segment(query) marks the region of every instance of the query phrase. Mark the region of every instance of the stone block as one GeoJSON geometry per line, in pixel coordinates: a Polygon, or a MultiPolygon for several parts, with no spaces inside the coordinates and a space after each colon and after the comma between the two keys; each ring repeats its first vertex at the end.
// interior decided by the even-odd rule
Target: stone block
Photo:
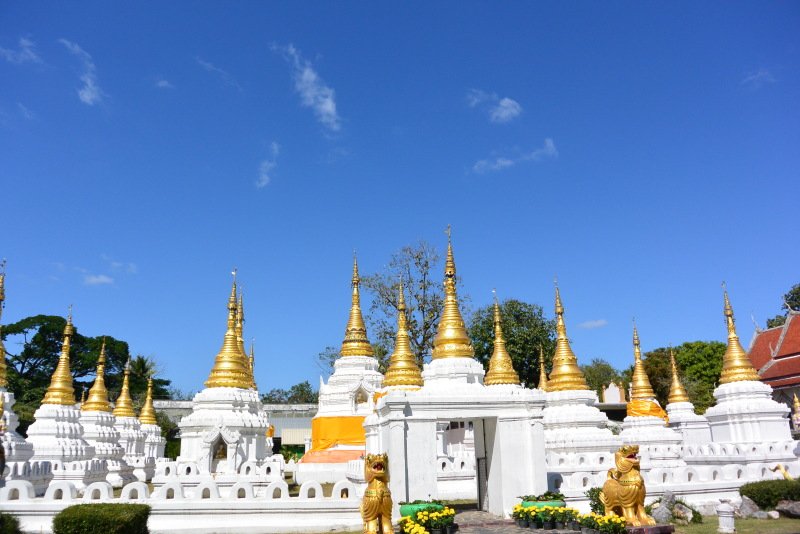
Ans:
{"type": "Polygon", "coordinates": [[[658,524],[666,524],[672,522],[672,512],[665,505],[661,504],[658,508],[654,508],[651,515],[658,524]]]}
{"type": "Polygon", "coordinates": [[[777,519],[780,517],[780,513],[778,511],[774,510],[766,512],[769,519],[777,519]]]}
{"type": "Polygon", "coordinates": [[[681,521],[685,521],[687,524],[691,522],[694,514],[691,509],[683,504],[679,503],[675,503],[673,510],[673,517],[677,520],[681,521]]]}
{"type": "Polygon", "coordinates": [[[760,510],[754,513],[753,513],[751,517],[757,519],[767,519],[769,518],[767,512],[760,510]]]}
{"type": "Polygon", "coordinates": [[[800,501],[793,501],[783,500],[778,503],[776,510],[780,513],[786,516],[794,518],[800,518],[800,501]]]}
{"type": "Polygon", "coordinates": [[[666,490],[661,499],[661,503],[668,508],[672,509],[676,502],[676,497],[672,491],[666,490]]]}
{"type": "Polygon", "coordinates": [[[736,517],[745,518],[753,516],[755,512],[759,511],[758,505],[751,499],[743,495],[741,503],[736,510],[736,517]]]}

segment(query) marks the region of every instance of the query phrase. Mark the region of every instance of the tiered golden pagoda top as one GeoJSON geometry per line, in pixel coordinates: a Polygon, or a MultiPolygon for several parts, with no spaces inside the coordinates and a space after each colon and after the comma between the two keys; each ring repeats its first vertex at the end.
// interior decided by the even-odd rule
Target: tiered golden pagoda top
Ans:
{"type": "Polygon", "coordinates": [[[111,407],[106,386],[104,382],[104,377],[106,357],[106,343],[104,338],[102,344],[98,360],[96,371],[96,378],[89,392],[88,398],[81,406],[81,411],[94,411],[111,412],[111,407]]]}
{"type": "Polygon", "coordinates": [[[690,402],[689,397],[684,387],[680,381],[674,356],[671,347],[669,352],[671,365],[672,379],[668,397],[668,403],[670,404],[680,402],[690,402]]]}
{"type": "Polygon", "coordinates": [[[395,341],[394,350],[390,358],[390,364],[383,381],[383,387],[413,388],[422,387],[423,379],[415,355],[411,349],[407,325],[406,308],[402,282],[399,286],[398,299],[397,332],[395,341]]]}
{"type": "Polygon", "coordinates": [[[156,416],[153,404],[153,398],[152,394],[153,388],[153,380],[152,376],[148,378],[147,391],[145,400],[140,412],[139,418],[140,424],[157,424],[156,416]]]}
{"type": "Polygon", "coordinates": [[[723,357],[723,364],[720,381],[720,385],[739,381],[759,381],[760,379],[747,354],[742,347],[736,332],[733,312],[726,289],[724,289],[724,313],[726,320],[728,335],[727,349],[723,357]]]}
{"type": "Polygon", "coordinates": [[[238,293],[237,309],[236,314],[235,330],[237,338],[237,343],[239,351],[244,359],[247,361],[248,357],[244,344],[243,334],[244,316],[243,296],[240,289],[238,293]]]}
{"type": "Polygon", "coordinates": [[[539,389],[546,392],[549,391],[548,380],[545,368],[543,349],[541,345],[539,347],[539,364],[540,370],[538,388],[539,389]]]}
{"type": "Polygon", "coordinates": [[[122,387],[119,396],[116,401],[113,415],[120,417],[136,417],[131,396],[129,387],[130,365],[130,359],[127,360],[125,368],[122,387]]]}
{"type": "Polygon", "coordinates": [[[654,392],[648,376],[645,370],[641,355],[640,342],[637,329],[634,323],[633,331],[634,365],[631,386],[631,400],[654,400],[656,396],[654,392]]]}
{"type": "Polygon", "coordinates": [[[512,360],[506,349],[505,341],[502,329],[502,322],[499,304],[495,294],[494,301],[494,344],[493,353],[489,362],[489,369],[484,379],[484,384],[488,386],[504,384],[520,384],[519,376],[514,369],[512,360]]]}
{"type": "Polygon", "coordinates": [[[558,286],[556,284],[555,293],[556,330],[557,336],[555,353],[553,357],[552,369],[547,383],[549,391],[587,390],[589,389],[584,376],[577,363],[577,359],[571,348],[567,334],[564,319],[564,308],[562,303],[558,286]]]}
{"type": "Polygon", "coordinates": [[[464,321],[458,307],[458,299],[456,291],[456,267],[454,259],[449,226],[447,230],[448,240],[448,245],[445,266],[445,273],[444,288],[445,292],[444,307],[437,329],[436,335],[433,342],[432,359],[454,358],[458,357],[473,358],[475,353],[465,327],[464,321]]]}
{"type": "Polygon", "coordinates": [[[360,306],[360,294],[359,290],[360,280],[358,270],[357,258],[354,256],[352,283],[352,292],[350,313],[343,342],[341,347],[340,354],[342,357],[351,356],[374,356],[374,351],[368,339],[365,325],[360,306]]]}
{"type": "Polygon", "coordinates": [[[2,314],[5,298],[5,289],[4,285],[5,279],[5,259],[0,262],[0,388],[3,388],[7,387],[7,366],[5,358],[6,353],[2,337],[2,314]]]}
{"type": "Polygon", "coordinates": [[[73,381],[70,369],[70,353],[71,338],[74,333],[74,328],[72,322],[72,315],[70,310],[63,334],[63,340],[58,363],[54,372],[51,378],[51,382],[45,394],[42,404],[65,405],[71,406],[75,404],[75,395],[73,387],[73,381]]]}
{"type": "Polygon", "coordinates": [[[205,384],[207,388],[228,387],[247,389],[251,387],[252,381],[246,356],[240,348],[236,331],[237,313],[237,289],[235,275],[228,301],[228,312],[227,327],[222,347],[216,357],[214,365],[205,384]]]}

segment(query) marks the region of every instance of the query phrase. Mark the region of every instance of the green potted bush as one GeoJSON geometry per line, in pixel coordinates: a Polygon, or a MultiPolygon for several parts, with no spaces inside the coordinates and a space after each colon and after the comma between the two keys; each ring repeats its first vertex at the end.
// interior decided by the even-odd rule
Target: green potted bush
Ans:
{"type": "Polygon", "coordinates": [[[545,506],[558,507],[562,507],[566,504],[562,493],[548,491],[540,495],[526,495],[519,497],[521,498],[523,507],[538,507],[540,508],[545,506]]]}

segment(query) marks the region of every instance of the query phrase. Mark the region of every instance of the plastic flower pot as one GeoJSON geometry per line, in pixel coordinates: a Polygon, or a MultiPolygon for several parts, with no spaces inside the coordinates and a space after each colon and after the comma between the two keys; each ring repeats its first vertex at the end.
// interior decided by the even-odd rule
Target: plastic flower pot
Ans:
{"type": "Polygon", "coordinates": [[[527,508],[531,507],[538,508],[542,508],[546,506],[555,507],[564,507],[566,503],[563,501],[558,500],[550,501],[527,501],[523,500],[521,504],[523,508],[527,508]]]}
{"type": "Polygon", "coordinates": [[[562,522],[554,522],[554,526],[556,530],[563,530],[564,528],[564,523],[562,522]]]}
{"type": "Polygon", "coordinates": [[[439,504],[433,503],[408,503],[406,504],[400,504],[400,512],[402,517],[410,516],[414,517],[417,512],[425,510],[430,511],[440,511],[445,507],[439,504]]]}
{"type": "Polygon", "coordinates": [[[554,526],[552,521],[542,522],[542,528],[546,530],[552,530],[554,526]]]}

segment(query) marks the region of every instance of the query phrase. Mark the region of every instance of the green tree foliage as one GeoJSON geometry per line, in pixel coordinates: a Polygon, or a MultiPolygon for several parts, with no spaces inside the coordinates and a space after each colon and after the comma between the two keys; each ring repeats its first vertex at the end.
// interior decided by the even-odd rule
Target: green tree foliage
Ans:
{"type": "MultiPolygon", "coordinates": [[[[500,304],[503,332],[506,342],[506,347],[521,381],[530,388],[538,385],[539,369],[539,348],[543,348],[546,369],[549,373],[552,366],[552,357],[555,347],[555,321],[545,318],[542,307],[513,299],[507,299],[500,304]]],[[[476,310],[469,321],[468,332],[473,344],[477,358],[487,370],[494,346],[494,309],[492,304],[476,310]]]]}
{"type": "Polygon", "coordinates": [[[594,358],[589,365],[581,365],[580,368],[584,375],[590,389],[596,392],[602,401],[602,390],[612,382],[617,383],[621,381],[621,374],[612,365],[605,360],[594,358]]]}
{"type": "MultiPolygon", "coordinates": [[[[15,410],[20,420],[19,431],[23,434],[33,419],[33,414],[40,404],[57,364],[61,349],[66,319],[58,316],[36,315],[2,327],[7,354],[9,388],[17,400],[15,410]],[[14,346],[20,347],[18,351],[13,350],[14,346]]],[[[82,391],[90,388],[93,381],[100,349],[104,339],[106,344],[106,385],[113,401],[121,388],[123,368],[130,355],[128,343],[110,336],[84,337],[75,326],[70,349],[70,368],[73,376],[77,402],[82,391]]],[[[140,374],[154,370],[152,360],[138,356],[132,360],[131,392],[135,399],[143,400],[147,381],[147,374],[140,374]]],[[[164,398],[168,395],[167,387],[171,381],[163,379],[154,379],[154,396],[164,398]]]]}
{"type": "MultiPolygon", "coordinates": [[[[722,367],[722,359],[727,346],[723,343],[714,341],[710,342],[696,341],[684,343],[673,349],[680,378],[686,390],[698,413],[703,413],[707,408],[715,403],[713,392],[718,383],[722,367]]],[[[668,348],[658,348],[643,355],[644,366],[652,385],[658,401],[662,406],[666,406],[671,382],[671,368],[668,348]]],[[[626,383],[630,383],[633,365],[622,374],[626,383]]]]}
{"type": "Polygon", "coordinates": [[[293,386],[288,390],[276,388],[264,393],[261,398],[261,401],[266,404],[314,404],[318,402],[318,392],[314,390],[308,381],[304,381],[293,386]]]}
{"type": "Polygon", "coordinates": [[[767,320],[767,328],[771,328],[782,325],[785,323],[789,307],[794,310],[800,310],[800,284],[795,284],[783,297],[782,309],[786,310],[783,314],[775,316],[774,318],[767,320]]]}

